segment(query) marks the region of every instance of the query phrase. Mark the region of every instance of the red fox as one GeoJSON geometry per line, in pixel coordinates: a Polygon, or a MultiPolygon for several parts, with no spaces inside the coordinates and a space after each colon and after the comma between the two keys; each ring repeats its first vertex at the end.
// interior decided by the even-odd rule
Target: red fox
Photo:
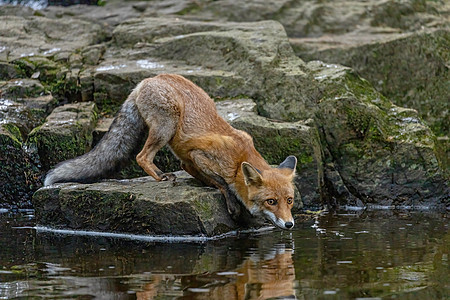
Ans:
{"type": "Polygon", "coordinates": [[[225,197],[229,213],[235,217],[239,214],[239,201],[243,204],[253,218],[269,220],[275,225],[283,229],[290,229],[295,225],[291,212],[294,200],[294,189],[293,182],[297,161],[296,156],[289,156],[276,168],[272,168],[256,150],[250,135],[234,128],[218,115],[214,102],[202,89],[180,75],[162,74],[152,78],[148,78],[139,83],[125,101],[107,133],[91,151],[79,157],[62,162],[47,174],[44,184],[46,186],[58,182],[93,182],[118,169],[134,152],[146,130],[148,130],[148,137],[143,148],[135,159],[144,171],[158,181],[176,179],[173,174],[163,173],[153,162],[156,152],[167,144],[181,161],[181,167],[191,175],[207,185],[218,188],[225,197]]]}

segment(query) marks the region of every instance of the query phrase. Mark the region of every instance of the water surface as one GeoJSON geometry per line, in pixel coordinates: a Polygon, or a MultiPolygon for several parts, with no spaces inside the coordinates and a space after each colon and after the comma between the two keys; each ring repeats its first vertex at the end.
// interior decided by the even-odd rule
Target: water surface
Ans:
{"type": "Polygon", "coordinates": [[[1,211],[0,216],[0,299],[32,299],[49,298],[68,299],[301,299],[450,299],[450,282],[449,263],[450,241],[448,215],[430,212],[360,211],[321,215],[304,220],[298,219],[294,230],[289,232],[276,230],[249,234],[201,243],[156,243],[104,237],[61,235],[50,233],[36,232],[33,210],[19,212],[1,211]]]}

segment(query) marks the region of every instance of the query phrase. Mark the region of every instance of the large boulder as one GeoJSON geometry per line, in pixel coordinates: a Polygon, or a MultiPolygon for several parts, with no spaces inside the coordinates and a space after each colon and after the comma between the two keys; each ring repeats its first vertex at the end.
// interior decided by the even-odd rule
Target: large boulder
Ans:
{"type": "Polygon", "coordinates": [[[305,60],[319,60],[329,63],[337,63],[352,67],[359,74],[374,84],[374,87],[397,104],[418,110],[419,116],[428,122],[433,130],[438,135],[447,135],[450,130],[450,125],[448,115],[449,110],[448,106],[450,90],[450,77],[448,65],[450,60],[449,50],[450,44],[450,31],[442,29],[434,29],[410,33],[393,33],[389,34],[373,32],[353,33],[337,36],[330,36],[312,39],[297,39],[292,41],[297,54],[305,60]]]}
{"type": "Polygon", "coordinates": [[[39,165],[35,156],[29,154],[24,146],[22,136],[18,127],[11,123],[0,124],[0,200],[0,208],[18,207],[25,208],[30,207],[30,200],[33,193],[39,186],[39,165]]]}
{"type": "Polygon", "coordinates": [[[439,138],[437,146],[447,152],[443,167],[448,175],[450,171],[448,134],[449,130],[448,105],[449,84],[448,63],[450,8],[448,1],[419,1],[415,0],[395,1],[376,0],[366,1],[341,1],[337,2],[312,0],[304,1],[247,1],[243,3],[230,0],[218,2],[214,1],[201,3],[192,8],[185,17],[208,21],[213,20],[240,22],[258,21],[271,19],[279,21],[284,27],[296,54],[306,61],[321,60],[331,64],[340,64],[351,67],[360,75],[371,82],[375,88],[397,105],[417,109],[420,117],[426,121],[439,138]]]}
{"type": "Polygon", "coordinates": [[[450,205],[450,193],[448,182],[441,171],[438,159],[445,154],[437,150],[434,133],[419,119],[417,111],[396,106],[379,93],[366,81],[358,77],[351,69],[336,65],[332,66],[316,61],[308,64],[309,69],[314,72],[314,76],[324,92],[316,113],[316,119],[322,139],[326,159],[325,174],[326,183],[329,188],[330,205],[340,205],[361,206],[372,204],[384,206],[427,207],[445,207],[450,205]]]}
{"type": "Polygon", "coordinates": [[[448,15],[449,7],[448,3],[443,1],[406,0],[400,1],[372,0],[368,1],[348,0],[338,2],[317,0],[293,1],[288,0],[250,1],[242,2],[231,0],[207,1],[203,3],[199,3],[188,12],[186,17],[204,20],[215,20],[239,22],[261,21],[270,19],[280,22],[286,29],[287,34],[291,37],[316,37],[331,34],[342,34],[352,31],[356,31],[365,26],[391,27],[403,30],[417,30],[425,26],[441,26],[445,23],[445,19],[448,15]]]}
{"type": "Polygon", "coordinates": [[[313,106],[319,93],[311,77],[304,71],[304,63],[295,56],[286,37],[284,29],[278,22],[266,21],[251,23],[221,23],[189,21],[167,17],[165,18],[142,18],[127,21],[116,27],[113,33],[113,44],[106,51],[100,65],[92,68],[85,78],[93,77],[94,91],[94,100],[101,106],[111,101],[121,103],[135,84],[144,78],[163,73],[177,73],[190,79],[205,89],[212,97],[223,98],[245,95],[258,101],[258,110],[263,114],[286,120],[297,120],[311,116],[309,107],[313,106]]]}
{"type": "Polygon", "coordinates": [[[222,196],[218,190],[205,187],[186,175],[178,174],[177,182],[157,182],[148,177],[136,179],[116,181],[112,180],[91,184],[58,184],[38,190],[33,197],[33,203],[38,224],[58,228],[64,228],[127,233],[162,235],[198,235],[211,236],[226,233],[238,227],[231,219],[222,196]]]}
{"type": "MultiPolygon", "coordinates": [[[[53,99],[50,95],[34,98],[11,98],[7,95],[11,90],[4,85],[4,92],[1,96],[0,101],[0,197],[0,207],[18,207],[25,208],[30,207],[30,201],[32,193],[40,186],[39,177],[41,173],[39,158],[33,148],[28,146],[25,142],[28,134],[33,128],[41,123],[48,110],[52,107],[53,99]]],[[[15,87],[18,85],[9,83],[7,87],[15,87]]]]}

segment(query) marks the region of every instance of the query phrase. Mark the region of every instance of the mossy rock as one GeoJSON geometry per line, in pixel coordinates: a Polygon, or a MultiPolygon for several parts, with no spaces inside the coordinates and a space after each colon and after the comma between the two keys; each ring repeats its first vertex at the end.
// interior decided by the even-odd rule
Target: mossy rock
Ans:
{"type": "Polygon", "coordinates": [[[95,104],[91,102],[82,102],[80,103],[68,104],[55,108],[51,114],[47,118],[44,124],[36,128],[30,133],[27,143],[36,147],[40,157],[43,170],[47,170],[59,162],[65,160],[84,154],[91,147],[92,141],[92,131],[95,125],[97,116],[95,104]]]}
{"type": "Polygon", "coordinates": [[[39,78],[39,80],[45,83],[48,83],[56,81],[56,77],[58,73],[62,66],[55,62],[44,56],[31,56],[17,59],[12,62],[15,65],[20,69],[22,73],[27,75],[28,77],[39,78]]]}
{"type": "Polygon", "coordinates": [[[36,98],[23,98],[12,100],[5,98],[0,98],[0,159],[1,163],[0,172],[0,207],[7,207],[14,206],[28,209],[31,205],[30,201],[32,193],[40,186],[41,166],[38,154],[34,147],[23,143],[32,129],[41,124],[47,114],[48,109],[52,106],[53,100],[52,96],[43,96],[36,98]]]}
{"type": "Polygon", "coordinates": [[[419,113],[420,117],[426,121],[437,136],[446,136],[450,131],[450,125],[448,115],[448,108],[450,89],[450,75],[448,65],[450,58],[449,50],[450,44],[450,34],[448,30],[442,29],[436,29],[404,34],[385,34],[367,33],[365,38],[358,39],[358,35],[352,34],[333,38],[328,41],[313,40],[305,41],[299,40],[296,49],[296,53],[305,60],[319,60],[329,63],[337,63],[351,67],[366,79],[372,83],[375,88],[397,105],[416,109],[419,113]]]}
{"type": "Polygon", "coordinates": [[[156,182],[148,177],[130,180],[116,181],[112,180],[91,184],[58,184],[38,190],[32,198],[38,225],[63,228],[126,233],[161,235],[188,235],[211,236],[224,233],[237,228],[236,224],[232,221],[227,211],[223,197],[218,190],[201,186],[194,179],[178,174],[177,182],[156,182]]]}
{"type": "Polygon", "coordinates": [[[92,71],[94,78],[95,101],[100,105],[101,101],[122,102],[132,88],[142,79],[162,73],[175,73],[185,76],[204,89],[207,93],[216,98],[234,98],[242,95],[251,96],[258,104],[258,110],[263,115],[285,120],[296,120],[311,117],[311,113],[307,108],[312,106],[318,98],[319,92],[310,76],[305,72],[304,63],[296,57],[291,48],[283,27],[276,21],[266,21],[251,23],[221,23],[180,20],[176,18],[143,18],[128,21],[116,27],[113,33],[113,45],[104,54],[102,63],[92,71]],[[208,55],[208,60],[203,59],[208,55]]]}
{"type": "Polygon", "coordinates": [[[24,75],[18,67],[13,64],[8,63],[6,62],[0,61],[0,80],[8,80],[22,77],[22,75],[24,75]]]}
{"type": "Polygon", "coordinates": [[[449,186],[444,174],[440,168],[439,161],[440,157],[436,147],[434,134],[420,119],[416,111],[395,106],[377,91],[366,81],[358,77],[351,69],[336,65],[331,66],[318,62],[312,62],[307,65],[314,73],[324,92],[324,96],[321,100],[316,115],[316,120],[326,156],[326,173],[325,180],[330,189],[331,205],[363,205],[368,203],[391,206],[422,207],[445,207],[449,205],[449,186]]]}
{"type": "Polygon", "coordinates": [[[32,98],[19,98],[14,101],[24,106],[28,110],[29,110],[32,117],[30,120],[33,120],[32,124],[33,128],[43,123],[45,119],[57,104],[57,100],[51,95],[43,95],[38,97],[32,98]]]}
{"type": "Polygon", "coordinates": [[[38,98],[32,98],[16,99],[12,100],[8,97],[4,98],[0,98],[0,119],[2,124],[8,124],[12,125],[18,129],[21,135],[21,140],[25,140],[29,132],[36,126],[42,123],[43,118],[44,114],[43,111],[45,104],[40,105],[32,106],[33,103],[39,102],[38,98]]]}
{"type": "Polygon", "coordinates": [[[0,200],[0,207],[11,208],[9,207],[30,208],[31,206],[30,200],[33,192],[40,186],[39,177],[40,173],[38,168],[39,162],[36,156],[29,152],[23,147],[22,136],[18,127],[13,124],[0,124],[0,200]]]}
{"type": "Polygon", "coordinates": [[[37,80],[30,79],[26,78],[19,78],[4,82],[0,82],[1,92],[1,96],[7,98],[11,99],[31,97],[37,97],[43,95],[45,92],[44,86],[37,80]]]}

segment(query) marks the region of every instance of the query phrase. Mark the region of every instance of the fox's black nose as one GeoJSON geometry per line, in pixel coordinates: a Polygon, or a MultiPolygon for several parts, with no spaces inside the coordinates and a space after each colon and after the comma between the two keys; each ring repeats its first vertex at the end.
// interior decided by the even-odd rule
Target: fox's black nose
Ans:
{"type": "Polygon", "coordinates": [[[286,222],[285,225],[285,227],[289,229],[293,227],[294,224],[291,222],[286,222]]]}

